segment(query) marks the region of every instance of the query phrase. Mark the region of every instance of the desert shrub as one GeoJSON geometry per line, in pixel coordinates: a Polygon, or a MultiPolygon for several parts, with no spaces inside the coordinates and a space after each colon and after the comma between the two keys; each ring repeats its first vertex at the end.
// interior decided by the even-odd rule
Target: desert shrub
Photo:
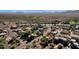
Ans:
{"type": "Polygon", "coordinates": [[[58,44],[59,42],[59,40],[58,39],[54,39],[54,44],[58,44]]]}
{"type": "Polygon", "coordinates": [[[72,18],[72,20],[71,18],[69,23],[73,25],[74,24],[75,25],[79,24],[79,18],[72,18]]]}
{"type": "Polygon", "coordinates": [[[10,45],[9,48],[13,49],[17,47],[20,42],[19,39],[18,41],[16,37],[14,37],[7,43],[10,45]]]}
{"type": "Polygon", "coordinates": [[[28,42],[31,42],[34,38],[35,37],[31,35],[31,36],[26,38],[27,43],[28,42]]]}
{"type": "Polygon", "coordinates": [[[4,36],[0,38],[0,47],[1,49],[6,48],[4,49],[8,48],[8,41],[6,40],[6,36],[4,36]]]}
{"type": "Polygon", "coordinates": [[[20,41],[16,39],[18,38],[14,37],[7,43],[9,44],[13,44],[21,42],[20,41]]]}
{"type": "Polygon", "coordinates": [[[76,26],[77,25],[73,24],[70,26],[70,29],[74,31],[76,26]]]}
{"type": "Polygon", "coordinates": [[[3,44],[0,44],[0,49],[4,49],[5,48],[3,44]]]}
{"type": "Polygon", "coordinates": [[[42,45],[44,49],[48,44],[48,38],[45,37],[47,36],[43,36],[40,40],[40,42],[41,40],[40,45],[42,45]]]}
{"type": "Polygon", "coordinates": [[[21,39],[25,39],[33,32],[29,31],[27,31],[21,34],[21,39]]]}
{"type": "Polygon", "coordinates": [[[53,49],[54,48],[54,44],[53,43],[49,43],[48,46],[49,49],[53,49]]]}

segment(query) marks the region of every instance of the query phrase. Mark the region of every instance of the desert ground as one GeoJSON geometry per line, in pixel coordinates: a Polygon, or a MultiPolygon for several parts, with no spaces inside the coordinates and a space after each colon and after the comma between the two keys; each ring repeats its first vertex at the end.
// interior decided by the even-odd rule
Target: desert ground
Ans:
{"type": "Polygon", "coordinates": [[[70,12],[55,14],[49,14],[51,13],[45,14],[29,14],[13,13],[0,13],[0,49],[79,49],[79,12],[77,11],[73,12],[75,11],[71,12],[70,12]]]}

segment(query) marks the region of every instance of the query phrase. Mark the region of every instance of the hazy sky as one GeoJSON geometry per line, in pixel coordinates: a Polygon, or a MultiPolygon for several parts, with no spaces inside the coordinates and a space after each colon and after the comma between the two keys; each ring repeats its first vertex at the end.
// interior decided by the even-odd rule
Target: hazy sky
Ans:
{"type": "Polygon", "coordinates": [[[67,10],[0,10],[0,12],[22,12],[26,13],[30,13],[34,12],[32,13],[37,12],[41,12],[39,13],[44,12],[52,12],[50,13],[58,12],[62,12],[67,10]]]}

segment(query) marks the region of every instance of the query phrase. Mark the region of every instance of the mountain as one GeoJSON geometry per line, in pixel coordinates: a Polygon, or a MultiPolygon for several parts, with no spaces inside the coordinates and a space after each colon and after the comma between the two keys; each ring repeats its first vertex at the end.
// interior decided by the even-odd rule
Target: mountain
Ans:
{"type": "Polygon", "coordinates": [[[0,16],[1,15],[13,16],[20,15],[31,15],[35,16],[44,15],[54,16],[58,16],[71,17],[79,17],[79,10],[21,10],[23,11],[19,10],[21,11],[15,11],[11,12],[13,11],[9,12],[0,12],[0,16]]]}
{"type": "Polygon", "coordinates": [[[66,11],[64,10],[16,10],[16,13],[20,13],[18,12],[23,13],[58,13],[66,11]]]}
{"type": "Polygon", "coordinates": [[[59,14],[61,15],[69,17],[79,17],[79,10],[71,10],[67,11],[59,14]]]}

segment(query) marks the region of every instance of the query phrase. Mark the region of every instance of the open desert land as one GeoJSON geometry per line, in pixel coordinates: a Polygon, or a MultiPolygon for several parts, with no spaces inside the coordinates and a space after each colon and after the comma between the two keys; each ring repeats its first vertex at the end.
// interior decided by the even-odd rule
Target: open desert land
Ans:
{"type": "Polygon", "coordinates": [[[79,49],[79,11],[77,10],[75,11],[70,11],[58,13],[23,13],[19,12],[15,13],[11,13],[1,12],[0,15],[0,49],[79,49]]]}

